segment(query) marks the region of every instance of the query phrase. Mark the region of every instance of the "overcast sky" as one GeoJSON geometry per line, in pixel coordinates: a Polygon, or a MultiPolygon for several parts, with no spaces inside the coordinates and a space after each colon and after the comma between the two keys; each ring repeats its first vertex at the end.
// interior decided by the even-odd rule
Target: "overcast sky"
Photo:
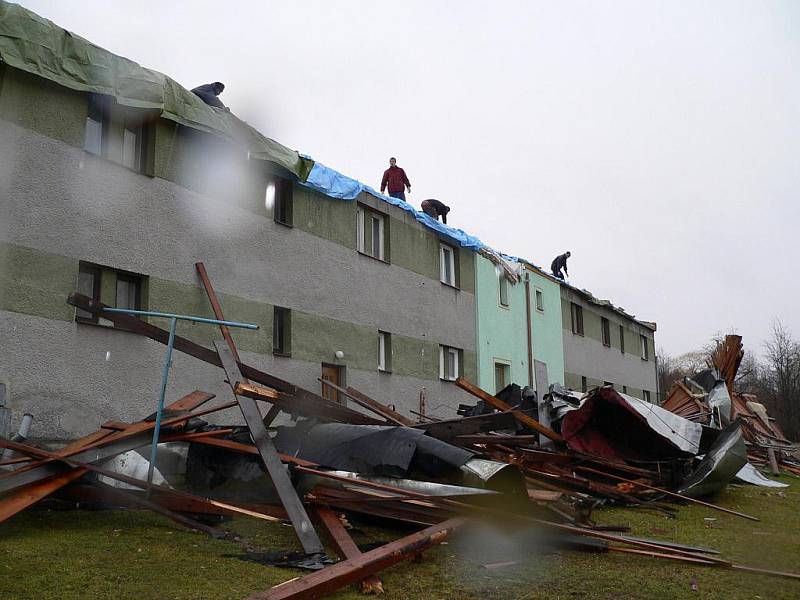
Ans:
{"type": "Polygon", "coordinates": [[[733,1],[481,2],[271,1],[233,2],[23,0],[23,5],[99,45],[171,76],[188,88],[219,79],[228,86],[222,98],[232,111],[267,135],[376,188],[390,156],[396,156],[412,181],[411,203],[437,197],[453,208],[448,221],[499,249],[547,267],[555,255],[571,249],[569,265],[572,283],[658,324],[657,343],[673,355],[701,347],[715,332],[737,329],[748,347],[759,352],[775,317],[800,337],[800,241],[800,2],[733,1]]]}

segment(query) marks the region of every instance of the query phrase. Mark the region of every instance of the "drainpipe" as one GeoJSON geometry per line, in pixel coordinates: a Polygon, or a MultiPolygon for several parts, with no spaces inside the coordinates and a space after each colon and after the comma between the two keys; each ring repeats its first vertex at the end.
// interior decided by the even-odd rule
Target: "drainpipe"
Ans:
{"type": "Polygon", "coordinates": [[[526,268],[524,282],[526,306],[527,345],[529,386],[534,387],[533,362],[533,351],[532,330],[531,309],[530,286],[530,278],[529,273],[526,268]]]}

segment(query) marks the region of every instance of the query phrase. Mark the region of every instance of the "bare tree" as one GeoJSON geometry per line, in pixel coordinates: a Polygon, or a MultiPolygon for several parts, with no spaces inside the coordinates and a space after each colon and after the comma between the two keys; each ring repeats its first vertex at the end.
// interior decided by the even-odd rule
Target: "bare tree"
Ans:
{"type": "Polygon", "coordinates": [[[800,376],[800,343],[793,339],[790,333],[778,319],[773,324],[772,338],[765,343],[767,365],[765,379],[771,389],[772,394],[762,399],[776,418],[786,434],[791,440],[800,438],[800,376]]]}

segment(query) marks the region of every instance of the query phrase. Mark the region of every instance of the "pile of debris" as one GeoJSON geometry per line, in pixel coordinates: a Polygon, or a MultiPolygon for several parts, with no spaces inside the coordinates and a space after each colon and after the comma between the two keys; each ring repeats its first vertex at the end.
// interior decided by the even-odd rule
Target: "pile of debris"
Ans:
{"type": "MultiPolygon", "coordinates": [[[[677,381],[670,388],[662,407],[677,415],[696,423],[715,428],[720,428],[730,423],[738,422],[741,427],[749,461],[752,465],[763,466],[769,464],[773,475],[780,475],[780,470],[800,476],[800,447],[787,439],[776,420],[769,416],[765,406],[758,402],[756,395],[737,392],[734,387],[735,378],[744,353],[741,336],[728,334],[709,357],[707,369],[677,381]]],[[[748,481],[755,479],[763,483],[764,479],[757,470],[748,467],[748,481]]]]}
{"type": "MultiPolygon", "coordinates": [[[[313,571],[250,597],[255,598],[318,598],[349,584],[358,584],[366,592],[382,592],[378,572],[444,541],[453,532],[479,520],[538,530],[550,546],[598,552],[624,552],[724,568],[763,572],[722,559],[713,550],[623,535],[628,529],[595,523],[592,509],[610,501],[675,515],[677,507],[666,500],[694,503],[752,520],[756,518],[697,499],[723,487],[746,463],[739,424],[725,422],[714,397],[706,398],[703,411],[720,419],[716,429],[604,387],[580,395],[553,385],[541,396],[512,384],[495,397],[462,378],[456,384],[480,400],[476,406],[462,408],[471,414],[453,420],[416,422],[351,387],[335,389],[367,412],[359,412],[242,363],[226,324],[220,324],[224,341],[215,341],[213,350],[76,293],[67,302],[223,370],[233,399],[207,408],[214,395],[197,390],[136,423],[106,422],[100,429],[53,452],[26,443],[0,439],[0,446],[18,454],[0,463],[0,523],[50,495],[150,509],[182,525],[221,538],[229,533],[203,522],[208,515],[245,515],[261,520],[291,522],[304,553],[281,562],[313,571]],[[365,552],[357,547],[339,515],[357,514],[420,526],[419,531],[365,552]],[[236,405],[240,408],[246,425],[230,427],[209,424],[201,417],[236,405]],[[155,461],[148,461],[134,451],[152,441],[155,461]],[[317,531],[323,531],[340,560],[329,558],[317,531]],[[281,411],[294,417],[292,425],[272,426],[281,411]]],[[[203,267],[197,266],[217,320],[224,321],[222,310],[203,267]]]]}

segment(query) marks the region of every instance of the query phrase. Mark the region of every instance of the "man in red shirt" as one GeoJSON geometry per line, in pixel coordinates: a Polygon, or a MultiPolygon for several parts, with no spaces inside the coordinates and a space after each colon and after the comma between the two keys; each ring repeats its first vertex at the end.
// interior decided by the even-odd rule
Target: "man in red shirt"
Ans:
{"type": "Polygon", "coordinates": [[[405,201],[405,188],[407,187],[409,194],[411,190],[410,183],[405,172],[402,168],[396,166],[396,160],[393,156],[390,160],[390,167],[384,172],[381,184],[381,194],[388,188],[389,196],[405,201]]]}

